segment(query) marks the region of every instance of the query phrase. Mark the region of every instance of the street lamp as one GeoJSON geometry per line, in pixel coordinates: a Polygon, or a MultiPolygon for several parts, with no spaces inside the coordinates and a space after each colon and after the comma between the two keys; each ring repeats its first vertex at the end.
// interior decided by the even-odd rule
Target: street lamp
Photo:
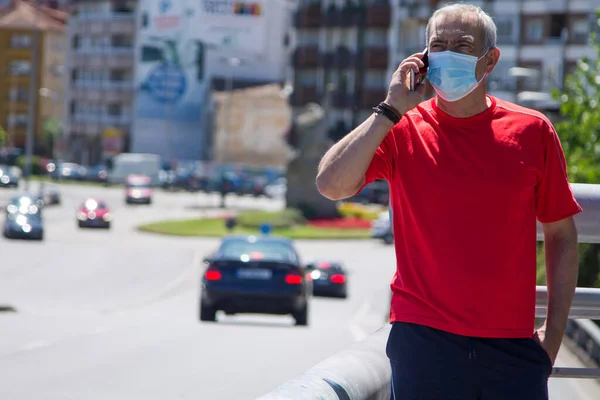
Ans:
{"type": "MultiPolygon", "coordinates": [[[[59,97],[56,91],[44,87],[39,89],[39,95],[44,98],[50,100],[52,106],[49,113],[50,114],[49,119],[54,119],[54,105],[58,103],[59,97]]],[[[52,145],[51,154],[52,158],[56,158],[58,144],[59,140],[58,139],[62,140],[62,126],[60,126],[59,131],[59,137],[52,136],[52,145]]]]}
{"type": "Polygon", "coordinates": [[[221,57],[221,61],[225,62],[232,68],[226,79],[226,86],[225,88],[228,93],[228,115],[225,122],[225,130],[223,143],[224,143],[222,154],[223,161],[226,162],[226,158],[228,150],[231,133],[231,126],[233,103],[233,88],[234,72],[235,68],[239,67],[245,64],[245,60],[238,57],[221,57]]]}

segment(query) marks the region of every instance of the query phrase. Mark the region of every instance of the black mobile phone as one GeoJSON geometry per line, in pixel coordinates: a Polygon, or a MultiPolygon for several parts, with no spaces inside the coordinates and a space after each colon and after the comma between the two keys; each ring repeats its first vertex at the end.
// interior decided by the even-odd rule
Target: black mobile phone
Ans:
{"type": "Polygon", "coordinates": [[[425,48],[422,54],[423,54],[422,60],[425,65],[419,71],[417,75],[415,75],[414,71],[410,70],[410,90],[413,91],[422,83],[426,75],[428,67],[428,50],[429,49],[425,48]]]}

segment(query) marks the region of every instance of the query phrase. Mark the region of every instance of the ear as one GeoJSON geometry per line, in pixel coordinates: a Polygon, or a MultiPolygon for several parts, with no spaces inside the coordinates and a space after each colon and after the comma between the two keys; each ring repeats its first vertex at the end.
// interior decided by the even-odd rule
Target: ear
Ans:
{"type": "Polygon", "coordinates": [[[493,70],[497,64],[499,60],[500,56],[500,50],[497,48],[493,48],[488,51],[488,53],[485,58],[486,65],[485,68],[485,72],[489,75],[493,70]]]}

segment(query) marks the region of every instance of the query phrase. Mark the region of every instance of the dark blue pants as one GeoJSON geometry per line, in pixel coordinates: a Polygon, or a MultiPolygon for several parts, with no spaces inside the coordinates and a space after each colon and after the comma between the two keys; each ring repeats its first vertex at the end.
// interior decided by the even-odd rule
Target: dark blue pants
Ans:
{"type": "Polygon", "coordinates": [[[533,338],[513,339],[477,338],[461,336],[420,325],[395,322],[392,327],[386,349],[392,368],[392,400],[548,400],[547,382],[552,369],[551,360],[543,348],[533,338]]]}

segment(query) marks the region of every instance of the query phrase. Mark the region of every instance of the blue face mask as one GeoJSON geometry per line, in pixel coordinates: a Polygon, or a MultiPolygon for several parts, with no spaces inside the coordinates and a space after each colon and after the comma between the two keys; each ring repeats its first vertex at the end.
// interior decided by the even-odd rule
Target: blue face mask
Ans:
{"type": "Polygon", "coordinates": [[[427,78],[438,95],[438,96],[447,101],[452,102],[459,100],[465,97],[478,87],[483,80],[485,75],[478,81],[476,77],[475,70],[477,62],[487,55],[487,50],[482,57],[478,58],[474,56],[449,51],[429,52],[429,65],[427,74],[427,78]]]}

